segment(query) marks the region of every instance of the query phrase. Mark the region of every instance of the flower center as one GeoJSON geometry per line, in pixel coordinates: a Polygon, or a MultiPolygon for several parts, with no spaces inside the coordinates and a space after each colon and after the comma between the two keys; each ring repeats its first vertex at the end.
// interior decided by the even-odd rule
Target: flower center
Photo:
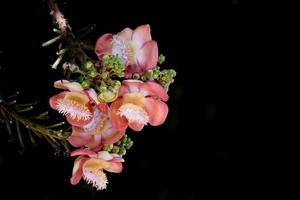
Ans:
{"type": "Polygon", "coordinates": [[[127,48],[128,48],[126,43],[120,36],[116,35],[113,36],[112,45],[112,53],[113,55],[117,55],[121,58],[124,65],[127,65],[128,59],[128,53],[127,48]]]}
{"type": "Polygon", "coordinates": [[[83,178],[88,184],[92,184],[97,190],[102,190],[106,188],[107,186],[108,181],[105,173],[100,169],[99,169],[87,168],[89,169],[84,169],[83,174],[83,178]]]}
{"type": "Polygon", "coordinates": [[[98,109],[95,109],[93,117],[91,121],[87,124],[83,126],[84,130],[90,134],[93,135],[97,135],[103,133],[106,126],[105,126],[107,122],[106,116],[105,118],[98,109]]]}
{"type": "Polygon", "coordinates": [[[119,55],[122,60],[124,65],[133,64],[135,63],[135,59],[137,51],[137,46],[131,41],[126,41],[119,36],[118,35],[114,35],[113,37],[112,44],[112,54],[115,55],[119,55]]]}
{"type": "Polygon", "coordinates": [[[142,107],[129,103],[122,105],[119,109],[119,115],[122,116],[126,117],[129,122],[137,122],[137,123],[146,125],[149,121],[149,117],[147,113],[146,113],[142,107]]]}
{"type": "Polygon", "coordinates": [[[65,98],[58,101],[58,112],[64,115],[69,114],[72,119],[82,120],[80,119],[86,120],[90,119],[92,116],[92,114],[89,109],[86,105],[89,101],[88,97],[80,93],[74,92],[69,92],[65,97],[65,98]]]}

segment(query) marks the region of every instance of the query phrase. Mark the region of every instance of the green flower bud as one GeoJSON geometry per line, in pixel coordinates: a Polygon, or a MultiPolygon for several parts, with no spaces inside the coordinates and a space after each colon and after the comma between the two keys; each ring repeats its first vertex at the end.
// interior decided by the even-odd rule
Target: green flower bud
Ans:
{"type": "Polygon", "coordinates": [[[119,90],[121,86],[121,82],[119,81],[115,81],[113,87],[114,92],[118,93],[119,90]]]}
{"type": "Polygon", "coordinates": [[[165,61],[165,56],[162,54],[160,54],[158,58],[158,63],[161,64],[165,61]]]}
{"type": "Polygon", "coordinates": [[[144,75],[147,80],[152,80],[153,78],[152,79],[153,75],[153,70],[148,70],[147,73],[146,71],[144,75]]]}
{"type": "Polygon", "coordinates": [[[103,57],[103,60],[106,61],[111,57],[107,54],[106,53],[103,57]]]}
{"type": "Polygon", "coordinates": [[[125,137],[124,137],[121,139],[122,143],[126,143],[129,138],[125,137]]]}
{"type": "Polygon", "coordinates": [[[124,156],[126,153],[126,149],[123,147],[122,146],[119,150],[118,154],[121,156],[124,156]]]}
{"type": "Polygon", "coordinates": [[[134,79],[138,80],[140,77],[140,75],[136,73],[134,74],[133,75],[133,79],[134,79]]]}
{"type": "Polygon", "coordinates": [[[103,79],[107,79],[109,76],[109,72],[103,72],[101,75],[101,76],[103,79]]]}
{"type": "Polygon", "coordinates": [[[89,70],[89,76],[93,78],[97,76],[98,74],[95,70],[91,70],[90,72],[89,70]]]}
{"type": "Polygon", "coordinates": [[[126,148],[127,150],[131,148],[133,145],[133,141],[131,141],[127,143],[126,148]]]}
{"type": "Polygon", "coordinates": [[[114,92],[109,90],[105,90],[107,91],[101,92],[98,96],[98,100],[103,103],[108,103],[114,101],[118,96],[118,92],[114,92]]]}
{"type": "Polygon", "coordinates": [[[113,153],[119,153],[120,148],[117,146],[113,146],[112,150],[110,151],[113,153]]]}
{"type": "Polygon", "coordinates": [[[84,64],[85,69],[90,70],[94,68],[94,64],[90,61],[86,61],[84,64]]]}
{"type": "Polygon", "coordinates": [[[83,81],[81,84],[81,86],[85,89],[90,88],[90,82],[86,81],[83,81]]]}

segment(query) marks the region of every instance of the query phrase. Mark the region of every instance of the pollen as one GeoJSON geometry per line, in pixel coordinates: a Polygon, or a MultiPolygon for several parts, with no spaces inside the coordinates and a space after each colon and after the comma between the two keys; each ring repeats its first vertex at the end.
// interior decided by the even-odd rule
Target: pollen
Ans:
{"type": "Polygon", "coordinates": [[[119,109],[119,115],[122,116],[126,117],[129,122],[137,122],[137,123],[146,125],[149,121],[149,117],[147,113],[146,113],[142,107],[129,103],[122,105],[119,109]]]}

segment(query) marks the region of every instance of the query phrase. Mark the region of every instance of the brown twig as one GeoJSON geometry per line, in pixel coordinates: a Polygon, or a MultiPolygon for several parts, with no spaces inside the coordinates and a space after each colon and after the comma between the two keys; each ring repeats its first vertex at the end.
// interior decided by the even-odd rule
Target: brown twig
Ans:
{"type": "Polygon", "coordinates": [[[72,32],[71,26],[69,25],[67,20],[59,9],[55,0],[49,0],[47,1],[50,11],[50,15],[52,15],[54,22],[55,20],[58,24],[59,28],[63,35],[66,35],[71,34],[73,38],[74,36],[74,34],[72,32]]]}
{"type": "Polygon", "coordinates": [[[73,48],[71,50],[69,53],[70,53],[71,57],[74,56],[83,64],[83,63],[88,57],[87,55],[81,47],[81,42],[78,40],[76,40],[75,36],[72,31],[72,29],[68,22],[68,21],[64,16],[58,7],[58,6],[55,0],[49,0],[47,1],[50,11],[50,15],[52,15],[54,21],[57,22],[62,36],[68,47],[68,45],[73,48]]]}

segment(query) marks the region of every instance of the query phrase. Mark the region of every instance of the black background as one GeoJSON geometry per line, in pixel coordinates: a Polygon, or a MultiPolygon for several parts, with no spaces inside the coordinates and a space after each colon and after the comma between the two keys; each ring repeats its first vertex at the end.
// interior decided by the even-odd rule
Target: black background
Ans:
{"type": "MultiPolygon", "coordinates": [[[[257,84],[253,77],[253,58],[261,55],[261,49],[252,52],[251,47],[255,46],[257,35],[261,34],[260,30],[265,24],[254,16],[258,13],[249,12],[244,2],[237,0],[192,2],[188,1],[169,2],[141,1],[69,1],[59,4],[74,30],[96,23],[96,28],[90,35],[91,41],[96,41],[97,37],[107,32],[116,33],[126,27],[134,28],[141,24],[150,23],[152,30],[152,36],[158,43],[160,52],[166,56],[166,67],[174,68],[178,75],[169,92],[170,98],[168,103],[170,110],[168,118],[164,125],[159,127],[146,126],[141,133],[128,132],[136,142],[125,158],[124,171],[120,174],[109,174],[108,190],[97,192],[82,181],[78,186],[71,186],[69,182],[73,163],[73,159],[53,155],[53,150],[43,143],[34,148],[29,147],[21,155],[16,144],[7,143],[7,136],[1,133],[0,160],[0,199],[22,198],[50,200],[51,199],[101,199],[160,200],[171,199],[192,200],[202,198],[207,195],[211,198],[247,197],[262,190],[264,177],[259,181],[255,181],[260,164],[251,162],[257,148],[252,144],[253,138],[251,126],[247,123],[250,117],[244,114],[253,108],[248,103],[244,103],[245,98],[251,98],[249,86],[257,84]]],[[[0,42],[1,88],[3,92],[18,90],[28,99],[37,100],[46,106],[49,97],[58,92],[52,88],[53,81],[61,77],[58,73],[53,71],[50,66],[55,60],[55,47],[42,48],[41,44],[56,35],[51,32],[51,20],[46,1],[12,1],[0,4],[1,25],[0,42]]]]}

